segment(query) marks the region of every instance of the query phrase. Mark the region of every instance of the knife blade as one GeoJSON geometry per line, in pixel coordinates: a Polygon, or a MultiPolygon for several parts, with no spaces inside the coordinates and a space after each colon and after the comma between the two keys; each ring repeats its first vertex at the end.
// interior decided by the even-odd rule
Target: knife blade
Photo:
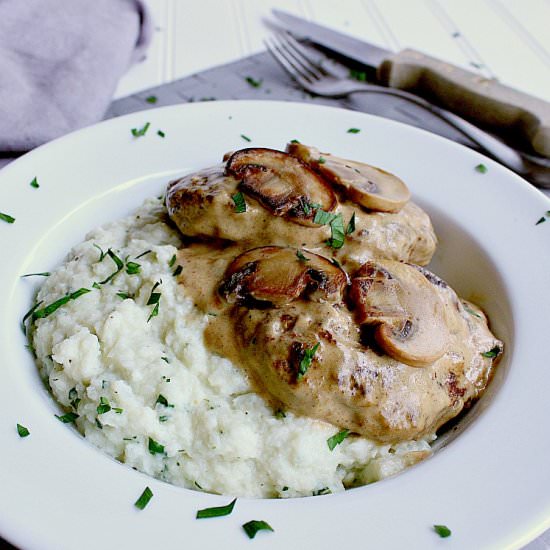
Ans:
{"type": "Polygon", "coordinates": [[[396,53],[274,8],[273,13],[280,25],[298,39],[305,38],[316,44],[368,67],[375,68],[378,84],[408,91],[437,104],[475,123],[501,134],[504,138],[517,143],[526,151],[533,151],[550,159],[550,103],[477,74],[411,49],[406,49],[396,53]]]}

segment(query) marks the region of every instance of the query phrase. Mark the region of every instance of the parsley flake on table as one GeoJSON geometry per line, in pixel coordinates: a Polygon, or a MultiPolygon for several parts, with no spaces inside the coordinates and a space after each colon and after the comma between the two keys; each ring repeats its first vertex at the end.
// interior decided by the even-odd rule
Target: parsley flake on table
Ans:
{"type": "Polygon", "coordinates": [[[483,174],[487,173],[488,169],[484,164],[481,163],[475,166],[475,170],[480,173],[483,174]]]}
{"type": "Polygon", "coordinates": [[[196,514],[196,519],[204,519],[218,517],[226,516],[231,514],[234,508],[237,499],[236,498],[227,505],[224,506],[214,507],[198,510],[196,514]]]}
{"type": "Polygon", "coordinates": [[[145,99],[147,103],[153,104],[157,103],[158,97],[154,95],[150,95],[145,99]]]}
{"type": "Polygon", "coordinates": [[[311,365],[315,354],[321,343],[317,342],[312,348],[306,348],[304,351],[303,356],[300,362],[297,375],[297,380],[301,380],[311,365]]]}
{"type": "Polygon", "coordinates": [[[349,128],[347,131],[347,133],[355,134],[360,133],[361,130],[358,128],[349,128]]]}
{"type": "Polygon", "coordinates": [[[268,523],[262,520],[251,520],[242,526],[247,535],[251,539],[253,539],[259,531],[263,530],[267,530],[273,532],[274,530],[268,523]]]}
{"type": "Polygon", "coordinates": [[[327,444],[330,451],[333,451],[336,446],[340,444],[346,439],[350,432],[348,429],[344,429],[327,439],[327,444]]]}
{"type": "Polygon", "coordinates": [[[366,81],[367,77],[366,72],[352,69],[351,71],[350,69],[349,77],[356,80],[361,81],[366,81]]]}
{"type": "Polygon", "coordinates": [[[12,224],[15,222],[15,218],[5,213],[0,212],[0,220],[4,221],[4,222],[12,224]]]}
{"type": "Polygon", "coordinates": [[[235,194],[231,197],[234,203],[234,209],[235,213],[242,213],[246,212],[247,207],[245,199],[243,193],[239,191],[239,192],[235,194]]]}
{"type": "Polygon", "coordinates": [[[40,187],[40,186],[38,182],[37,177],[34,177],[32,181],[31,181],[29,185],[34,188],[36,189],[40,187]]]}
{"type": "Polygon", "coordinates": [[[17,424],[17,429],[18,435],[22,438],[26,437],[30,435],[30,431],[24,426],[18,423],[17,424]]]}
{"type": "Polygon", "coordinates": [[[140,129],[136,128],[131,128],[131,132],[134,137],[140,137],[144,136],[147,132],[150,126],[150,122],[146,122],[144,126],[140,129]]]}
{"type": "Polygon", "coordinates": [[[260,88],[263,82],[263,79],[257,80],[250,76],[246,76],[245,80],[250,86],[254,88],[260,88]]]}
{"type": "Polygon", "coordinates": [[[140,510],[142,510],[146,507],[153,496],[153,494],[150,488],[146,487],[140,496],[134,504],[134,506],[140,510]]]}
{"type": "Polygon", "coordinates": [[[450,536],[451,536],[452,532],[451,531],[447,526],[443,525],[433,525],[433,528],[436,533],[442,538],[446,538],[450,536]]]}

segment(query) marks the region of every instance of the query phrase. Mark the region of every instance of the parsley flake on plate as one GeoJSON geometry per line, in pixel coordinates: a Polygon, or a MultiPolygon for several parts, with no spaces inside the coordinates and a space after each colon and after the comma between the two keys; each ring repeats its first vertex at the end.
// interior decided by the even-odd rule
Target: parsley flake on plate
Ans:
{"type": "Polygon", "coordinates": [[[160,130],[158,130],[157,133],[158,136],[162,138],[165,138],[165,134],[166,135],[164,131],[160,130]]]}
{"type": "Polygon", "coordinates": [[[247,535],[251,539],[253,539],[259,531],[263,530],[267,530],[273,532],[274,530],[268,523],[262,520],[251,520],[242,526],[247,535]]]}
{"type": "Polygon", "coordinates": [[[300,362],[298,371],[297,376],[297,380],[300,380],[304,376],[311,365],[315,354],[320,344],[318,341],[312,348],[305,348],[303,356],[300,362]]]}
{"type": "Polygon", "coordinates": [[[153,494],[150,488],[146,487],[140,496],[134,504],[134,506],[140,510],[143,510],[147,505],[153,496],[153,494]]]}
{"type": "Polygon", "coordinates": [[[205,519],[209,518],[226,516],[231,514],[237,500],[236,498],[227,505],[223,506],[207,508],[203,509],[197,511],[196,515],[196,519],[205,519]]]}
{"type": "Polygon", "coordinates": [[[360,133],[361,130],[358,128],[349,128],[347,131],[347,133],[355,134],[360,133]]]}
{"type": "Polygon", "coordinates": [[[47,277],[51,275],[51,273],[49,272],[40,272],[38,273],[31,273],[22,275],[21,278],[24,278],[34,276],[42,276],[47,277]]]}
{"type": "Polygon", "coordinates": [[[22,438],[26,437],[30,435],[30,431],[24,426],[18,423],[17,425],[17,429],[18,435],[22,438]]]}
{"type": "Polygon", "coordinates": [[[136,128],[131,128],[131,132],[134,137],[140,137],[144,136],[147,132],[150,126],[150,122],[146,122],[144,126],[140,129],[136,128]]]}
{"type": "Polygon", "coordinates": [[[488,169],[484,164],[481,163],[475,166],[475,170],[480,173],[483,174],[487,173],[488,169]]]}
{"type": "Polygon", "coordinates": [[[15,222],[15,218],[5,213],[0,212],[0,220],[5,221],[3,222],[9,223],[11,224],[15,222]]]}
{"type": "Polygon", "coordinates": [[[251,142],[252,140],[251,138],[243,134],[241,134],[240,137],[244,140],[248,142],[251,142]]]}
{"type": "Polygon", "coordinates": [[[330,451],[333,451],[336,446],[340,444],[346,439],[350,432],[348,429],[344,429],[327,439],[327,444],[330,451]]]}
{"type": "Polygon", "coordinates": [[[433,528],[436,533],[442,538],[446,538],[450,536],[451,536],[452,532],[451,531],[447,526],[443,525],[433,525],[433,528]]]}
{"type": "Polygon", "coordinates": [[[34,188],[36,189],[40,187],[40,186],[36,177],[34,177],[32,181],[31,181],[29,185],[34,188]]]}

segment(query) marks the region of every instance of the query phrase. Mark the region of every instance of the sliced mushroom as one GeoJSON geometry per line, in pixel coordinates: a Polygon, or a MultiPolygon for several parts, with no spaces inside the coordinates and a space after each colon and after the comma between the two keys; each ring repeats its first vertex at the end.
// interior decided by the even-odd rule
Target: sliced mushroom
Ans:
{"type": "Polygon", "coordinates": [[[389,260],[368,261],[359,269],[351,283],[350,298],[355,307],[357,323],[375,326],[374,336],[377,343],[390,357],[414,367],[423,367],[431,364],[444,355],[449,344],[450,336],[445,317],[445,306],[438,293],[438,287],[430,282],[424,273],[409,265],[389,260]]]}
{"type": "Polygon", "coordinates": [[[245,304],[249,306],[266,306],[270,304],[276,307],[284,306],[307,292],[310,299],[316,301],[329,301],[334,302],[340,300],[347,282],[347,276],[345,272],[324,257],[306,251],[276,246],[267,246],[250,250],[238,256],[227,268],[224,279],[220,287],[220,293],[231,303],[245,304]]]}
{"type": "Polygon", "coordinates": [[[330,181],[342,188],[349,199],[369,209],[386,212],[398,212],[410,198],[410,192],[405,183],[398,177],[379,168],[367,164],[340,158],[329,154],[321,153],[318,149],[298,143],[289,143],[286,148],[287,152],[306,163],[330,181]]]}
{"type": "Polygon", "coordinates": [[[226,172],[241,181],[241,189],[258,200],[276,216],[284,216],[302,225],[318,227],[313,221],[316,207],[327,211],[332,211],[336,206],[336,196],[328,183],[311,169],[295,157],[281,151],[263,148],[248,148],[233,153],[226,164],[226,172]]]}

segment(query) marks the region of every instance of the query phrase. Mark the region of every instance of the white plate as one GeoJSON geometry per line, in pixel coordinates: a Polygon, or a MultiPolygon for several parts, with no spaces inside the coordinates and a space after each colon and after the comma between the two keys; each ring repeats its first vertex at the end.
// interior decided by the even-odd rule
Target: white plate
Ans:
{"type": "Polygon", "coordinates": [[[469,150],[428,133],[390,121],[348,111],[303,104],[242,101],[193,104],[137,113],[94,126],[46,145],[21,158],[0,173],[0,210],[17,218],[15,224],[0,223],[2,259],[0,329],[1,384],[0,535],[27,549],[156,548],[263,548],[500,548],[521,546],[550,526],[550,405],[549,332],[547,324],[550,313],[550,223],[534,224],[550,207],[548,200],[511,172],[469,150]],[[342,156],[364,160],[398,174],[409,184],[415,198],[432,216],[441,242],[432,267],[464,296],[480,303],[489,313],[495,332],[506,342],[506,352],[490,391],[475,409],[472,422],[432,458],[389,480],[340,494],[292,500],[239,500],[231,517],[195,521],[196,509],[228,503],[230,498],[199,493],[167,485],[132,470],[101,454],[69,427],[55,420],[56,407],[41,383],[18,324],[31,303],[39,280],[19,278],[24,273],[49,270],[94,226],[130,213],[146,196],[160,193],[169,177],[218,162],[226,151],[250,145],[240,135],[250,136],[252,145],[280,148],[293,137],[342,156]],[[262,532],[250,543],[240,526],[251,519],[267,520],[276,532],[262,532]],[[144,512],[132,505],[147,484],[155,495],[144,512]],[[453,536],[443,541],[432,531],[432,524],[448,524],[453,536]],[[152,124],[145,137],[133,138],[129,130],[148,121],[152,124]],[[16,435],[16,422],[27,426],[32,434],[23,440],[16,435]],[[485,175],[473,169],[481,161],[489,168],[485,175]],[[359,134],[346,133],[351,126],[362,129],[359,134]],[[36,175],[40,189],[28,184],[36,175]],[[166,133],[164,140],[156,134],[158,128],[166,133]]]}

